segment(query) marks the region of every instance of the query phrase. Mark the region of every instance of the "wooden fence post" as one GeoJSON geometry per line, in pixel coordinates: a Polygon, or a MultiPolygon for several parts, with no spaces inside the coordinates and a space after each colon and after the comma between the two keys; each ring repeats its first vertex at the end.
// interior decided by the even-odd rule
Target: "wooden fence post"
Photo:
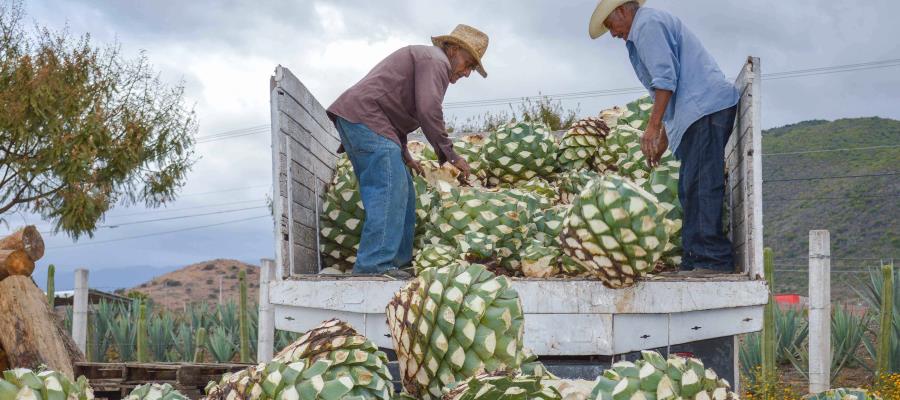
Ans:
{"type": "Polygon", "coordinates": [[[85,269],[77,269],[75,272],[75,284],[73,304],[72,337],[79,349],[86,354],[87,350],[87,328],[88,306],[88,298],[89,292],[88,279],[89,271],[85,269]]]}
{"type": "Polygon", "coordinates": [[[275,278],[276,268],[274,260],[270,259],[261,259],[261,265],[259,291],[258,343],[257,347],[258,351],[257,358],[257,362],[269,362],[273,358],[274,350],[274,306],[270,303],[269,290],[269,283],[275,278]]]}
{"type": "Polygon", "coordinates": [[[830,260],[830,236],[828,230],[811,230],[809,234],[809,374],[810,385],[809,389],[811,393],[819,393],[830,389],[831,361],[831,333],[830,260]]]}

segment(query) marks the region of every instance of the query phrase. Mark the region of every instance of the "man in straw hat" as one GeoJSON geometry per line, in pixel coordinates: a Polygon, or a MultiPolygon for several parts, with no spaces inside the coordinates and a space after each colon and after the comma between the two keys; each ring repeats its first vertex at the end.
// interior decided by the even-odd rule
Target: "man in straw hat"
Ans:
{"type": "Polygon", "coordinates": [[[353,272],[363,274],[384,274],[399,278],[408,278],[411,274],[401,269],[411,262],[415,221],[415,194],[411,176],[406,167],[422,174],[422,168],[406,149],[407,134],[421,127],[427,140],[433,147],[440,163],[449,162],[460,171],[463,179],[468,178],[470,169],[466,161],[455,152],[445,129],[442,104],[448,85],[468,76],[474,69],[483,77],[487,76],[481,61],[488,46],[488,36],[475,28],[460,24],[448,35],[432,37],[433,46],[419,45],[408,46],[396,51],[380,62],[360,81],[343,93],[327,110],[340,135],[342,144],[339,152],[346,151],[359,181],[360,192],[366,215],[353,272]]]}
{"type": "Polygon", "coordinates": [[[649,91],[655,102],[647,128],[641,139],[641,148],[651,167],[656,166],[668,146],[681,162],[679,181],[679,198],[684,210],[682,237],[683,253],[681,270],[688,274],[727,273],[734,270],[732,243],[723,233],[722,210],[724,191],[724,149],[732,129],[739,95],[734,85],[726,79],[715,61],[696,37],[678,18],[664,11],[643,7],[645,0],[600,0],[589,22],[589,34],[594,40],[608,31],[615,37],[625,40],[631,63],[638,78],[649,91]]]}

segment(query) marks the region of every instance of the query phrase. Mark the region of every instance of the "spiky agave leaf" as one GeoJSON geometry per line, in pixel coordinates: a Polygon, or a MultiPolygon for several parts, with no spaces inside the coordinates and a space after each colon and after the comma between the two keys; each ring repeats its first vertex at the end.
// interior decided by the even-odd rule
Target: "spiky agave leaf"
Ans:
{"type": "Polygon", "coordinates": [[[543,381],[545,385],[555,388],[560,393],[562,400],[596,400],[592,395],[592,391],[594,387],[594,382],[585,380],[574,379],[567,379],[551,378],[543,381]]]}
{"type": "Polygon", "coordinates": [[[477,173],[477,172],[482,170],[482,151],[485,141],[485,136],[482,134],[469,134],[461,137],[453,142],[454,151],[466,160],[473,172],[477,173]]]}
{"type": "Polygon", "coordinates": [[[665,224],[665,210],[657,203],[656,198],[632,182],[617,176],[609,175],[589,183],[574,201],[572,210],[565,219],[561,239],[563,251],[601,280],[607,287],[620,288],[633,285],[638,278],[652,271],[668,243],[668,228],[665,224]]]}
{"type": "Polygon", "coordinates": [[[530,179],[536,176],[549,177],[556,168],[557,162],[556,157],[558,145],[546,126],[540,123],[532,122],[512,122],[491,133],[486,140],[482,150],[482,155],[489,177],[489,184],[496,185],[502,183],[514,183],[530,179]]]}
{"type": "Polygon", "coordinates": [[[365,217],[365,212],[359,192],[359,184],[349,159],[345,154],[338,159],[333,177],[324,196],[320,221],[321,245],[323,260],[326,266],[333,267],[343,271],[350,271],[354,264],[365,217]]]}
{"type": "Polygon", "coordinates": [[[552,203],[553,199],[557,197],[557,189],[552,184],[542,177],[535,177],[525,182],[521,182],[515,185],[510,185],[505,187],[517,189],[521,191],[545,198],[552,203]]]}
{"type": "Polygon", "coordinates": [[[588,117],[574,123],[570,129],[564,134],[560,141],[558,162],[562,170],[596,170],[600,171],[604,169],[599,160],[599,149],[611,130],[603,119],[596,117],[588,117]]]}
{"type": "MultiPolygon", "coordinates": [[[[441,165],[436,161],[425,160],[420,163],[425,174],[421,176],[417,174],[413,176],[413,185],[416,192],[416,224],[415,233],[418,239],[422,239],[431,227],[429,221],[429,215],[432,209],[438,201],[440,194],[449,192],[451,189],[459,187],[459,182],[457,178],[460,172],[447,163],[441,165]]],[[[417,240],[420,243],[425,240],[417,240]]]]}
{"type": "Polygon", "coordinates": [[[395,294],[386,311],[389,326],[401,373],[401,381],[407,393],[418,399],[438,399],[448,385],[467,379],[479,373],[517,369],[522,361],[522,340],[524,332],[522,307],[516,291],[512,289],[507,278],[495,276],[482,265],[459,262],[440,268],[429,268],[395,294]]]}
{"type": "Polygon", "coordinates": [[[123,400],[189,400],[189,398],[173,388],[170,384],[148,383],[137,387],[131,391],[129,395],[123,398],[123,400]]]}
{"type": "Polygon", "coordinates": [[[623,108],[623,114],[618,117],[617,124],[623,124],[642,131],[647,127],[653,107],[653,101],[649,95],[645,95],[629,103],[623,108]]]}
{"type": "Polygon", "coordinates": [[[559,202],[562,204],[570,204],[575,198],[587,185],[590,181],[598,179],[602,176],[598,173],[590,170],[574,170],[561,173],[556,176],[556,180],[558,187],[559,202]]]}
{"type": "Polygon", "coordinates": [[[531,244],[524,248],[522,255],[522,272],[525,277],[538,278],[545,278],[557,275],[559,272],[559,258],[561,254],[560,248],[552,244],[546,244],[535,239],[531,244]]]}
{"type": "Polygon", "coordinates": [[[555,387],[543,385],[541,376],[517,375],[501,372],[485,374],[479,374],[460,383],[444,395],[442,400],[497,400],[512,399],[535,400],[562,400],[562,397],[555,387]]]}
{"type": "Polygon", "coordinates": [[[438,267],[442,267],[460,259],[459,251],[455,247],[442,244],[426,244],[416,255],[413,261],[413,266],[417,275],[423,270],[427,268],[438,267]]]}
{"type": "Polygon", "coordinates": [[[525,224],[531,218],[529,205],[509,195],[509,191],[503,191],[473,188],[460,188],[441,195],[438,205],[433,208],[430,216],[431,228],[429,242],[456,247],[467,234],[478,233],[485,235],[494,245],[495,251],[503,266],[516,270],[516,254],[522,245],[525,234],[525,224]]]}
{"type": "Polygon", "coordinates": [[[713,370],[705,368],[701,360],[671,355],[668,360],[656,351],[642,351],[642,357],[634,362],[622,361],[615,364],[595,381],[592,398],[601,399],[648,399],[667,400],[690,399],[725,400],[737,400],[738,396],[730,390],[730,384],[719,378],[713,370]]]}
{"type": "Polygon", "coordinates": [[[82,375],[74,382],[61,373],[50,370],[39,372],[24,368],[18,368],[4,371],[0,377],[0,399],[43,400],[88,400],[94,398],[93,391],[90,387],[86,378],[82,375]]]}
{"type": "Polygon", "coordinates": [[[263,363],[234,374],[227,375],[217,384],[212,383],[207,387],[208,399],[230,399],[235,398],[258,399],[390,399],[392,395],[391,376],[387,368],[387,357],[371,341],[360,335],[349,325],[338,320],[328,320],[309,331],[277,354],[270,363],[263,363]]]}
{"type": "Polygon", "coordinates": [[[420,160],[438,160],[437,156],[433,149],[430,145],[420,141],[414,140],[409,140],[407,143],[407,148],[409,152],[415,159],[420,160]]]}
{"type": "Polygon", "coordinates": [[[681,244],[681,234],[683,223],[683,209],[678,198],[678,183],[680,168],[680,162],[672,158],[660,163],[650,174],[643,186],[647,191],[656,196],[660,205],[667,210],[666,219],[670,221],[670,246],[663,252],[662,261],[669,266],[676,266],[681,264],[682,249],[681,244]]]}
{"type": "Polygon", "coordinates": [[[598,157],[604,171],[611,171],[615,172],[619,169],[617,163],[621,160],[626,159],[629,155],[629,149],[635,144],[639,145],[641,135],[644,133],[627,125],[618,125],[612,129],[600,148],[598,157]]]}

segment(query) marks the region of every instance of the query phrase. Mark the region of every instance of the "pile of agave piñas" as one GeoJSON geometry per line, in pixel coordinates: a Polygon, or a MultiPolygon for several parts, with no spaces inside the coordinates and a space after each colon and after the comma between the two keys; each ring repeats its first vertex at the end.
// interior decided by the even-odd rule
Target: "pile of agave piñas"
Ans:
{"type": "MultiPolygon", "coordinates": [[[[473,168],[472,178],[462,186],[452,165],[439,165],[430,146],[412,140],[407,147],[427,172],[414,178],[417,196],[416,256],[413,265],[416,272],[461,261],[481,263],[493,272],[509,276],[597,278],[611,288],[627,287],[645,275],[680,264],[680,237],[682,213],[677,194],[679,163],[667,151],[657,168],[649,168],[640,149],[640,139],[652,109],[651,99],[644,97],[632,103],[601,112],[599,117],[584,118],[560,135],[537,122],[512,122],[491,133],[468,135],[455,140],[454,148],[473,168]]],[[[353,265],[365,216],[355,176],[347,158],[340,159],[325,198],[321,220],[321,248],[328,273],[350,272],[353,265]]]]}

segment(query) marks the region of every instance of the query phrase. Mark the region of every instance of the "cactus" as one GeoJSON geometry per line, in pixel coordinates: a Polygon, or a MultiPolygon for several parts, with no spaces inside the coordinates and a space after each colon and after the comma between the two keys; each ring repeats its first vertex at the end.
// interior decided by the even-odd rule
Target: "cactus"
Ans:
{"type": "Polygon", "coordinates": [[[195,352],[193,358],[193,363],[199,363],[203,362],[204,358],[204,351],[206,340],[206,330],[204,327],[200,327],[197,331],[196,335],[195,352]]]}
{"type": "Polygon", "coordinates": [[[247,289],[246,271],[242,269],[239,273],[240,294],[239,313],[239,324],[240,346],[240,361],[243,363],[250,363],[249,344],[249,322],[248,318],[247,289]]]}
{"type": "Polygon", "coordinates": [[[137,338],[136,342],[137,352],[137,362],[148,362],[147,343],[147,327],[146,304],[141,301],[139,308],[139,315],[137,325],[137,338]]]}
{"type": "Polygon", "coordinates": [[[883,276],[882,285],[880,333],[878,345],[876,377],[885,376],[890,373],[892,344],[891,341],[893,334],[893,315],[894,295],[893,291],[894,283],[893,264],[886,265],[882,264],[881,268],[883,276]]]}
{"type": "Polygon", "coordinates": [[[54,308],[55,300],[55,266],[51,263],[48,268],[47,277],[47,281],[46,286],[47,288],[46,293],[48,301],[49,306],[51,310],[54,308]]]}
{"type": "MultiPolygon", "coordinates": [[[[761,355],[762,361],[762,380],[766,381],[776,376],[776,342],[775,309],[776,306],[772,292],[774,289],[774,256],[771,248],[765,248],[764,253],[764,274],[768,284],[769,292],[769,298],[764,310],[762,337],[761,343],[762,349],[761,355]]],[[[773,394],[768,392],[768,387],[763,398],[770,399],[773,394]]]]}

